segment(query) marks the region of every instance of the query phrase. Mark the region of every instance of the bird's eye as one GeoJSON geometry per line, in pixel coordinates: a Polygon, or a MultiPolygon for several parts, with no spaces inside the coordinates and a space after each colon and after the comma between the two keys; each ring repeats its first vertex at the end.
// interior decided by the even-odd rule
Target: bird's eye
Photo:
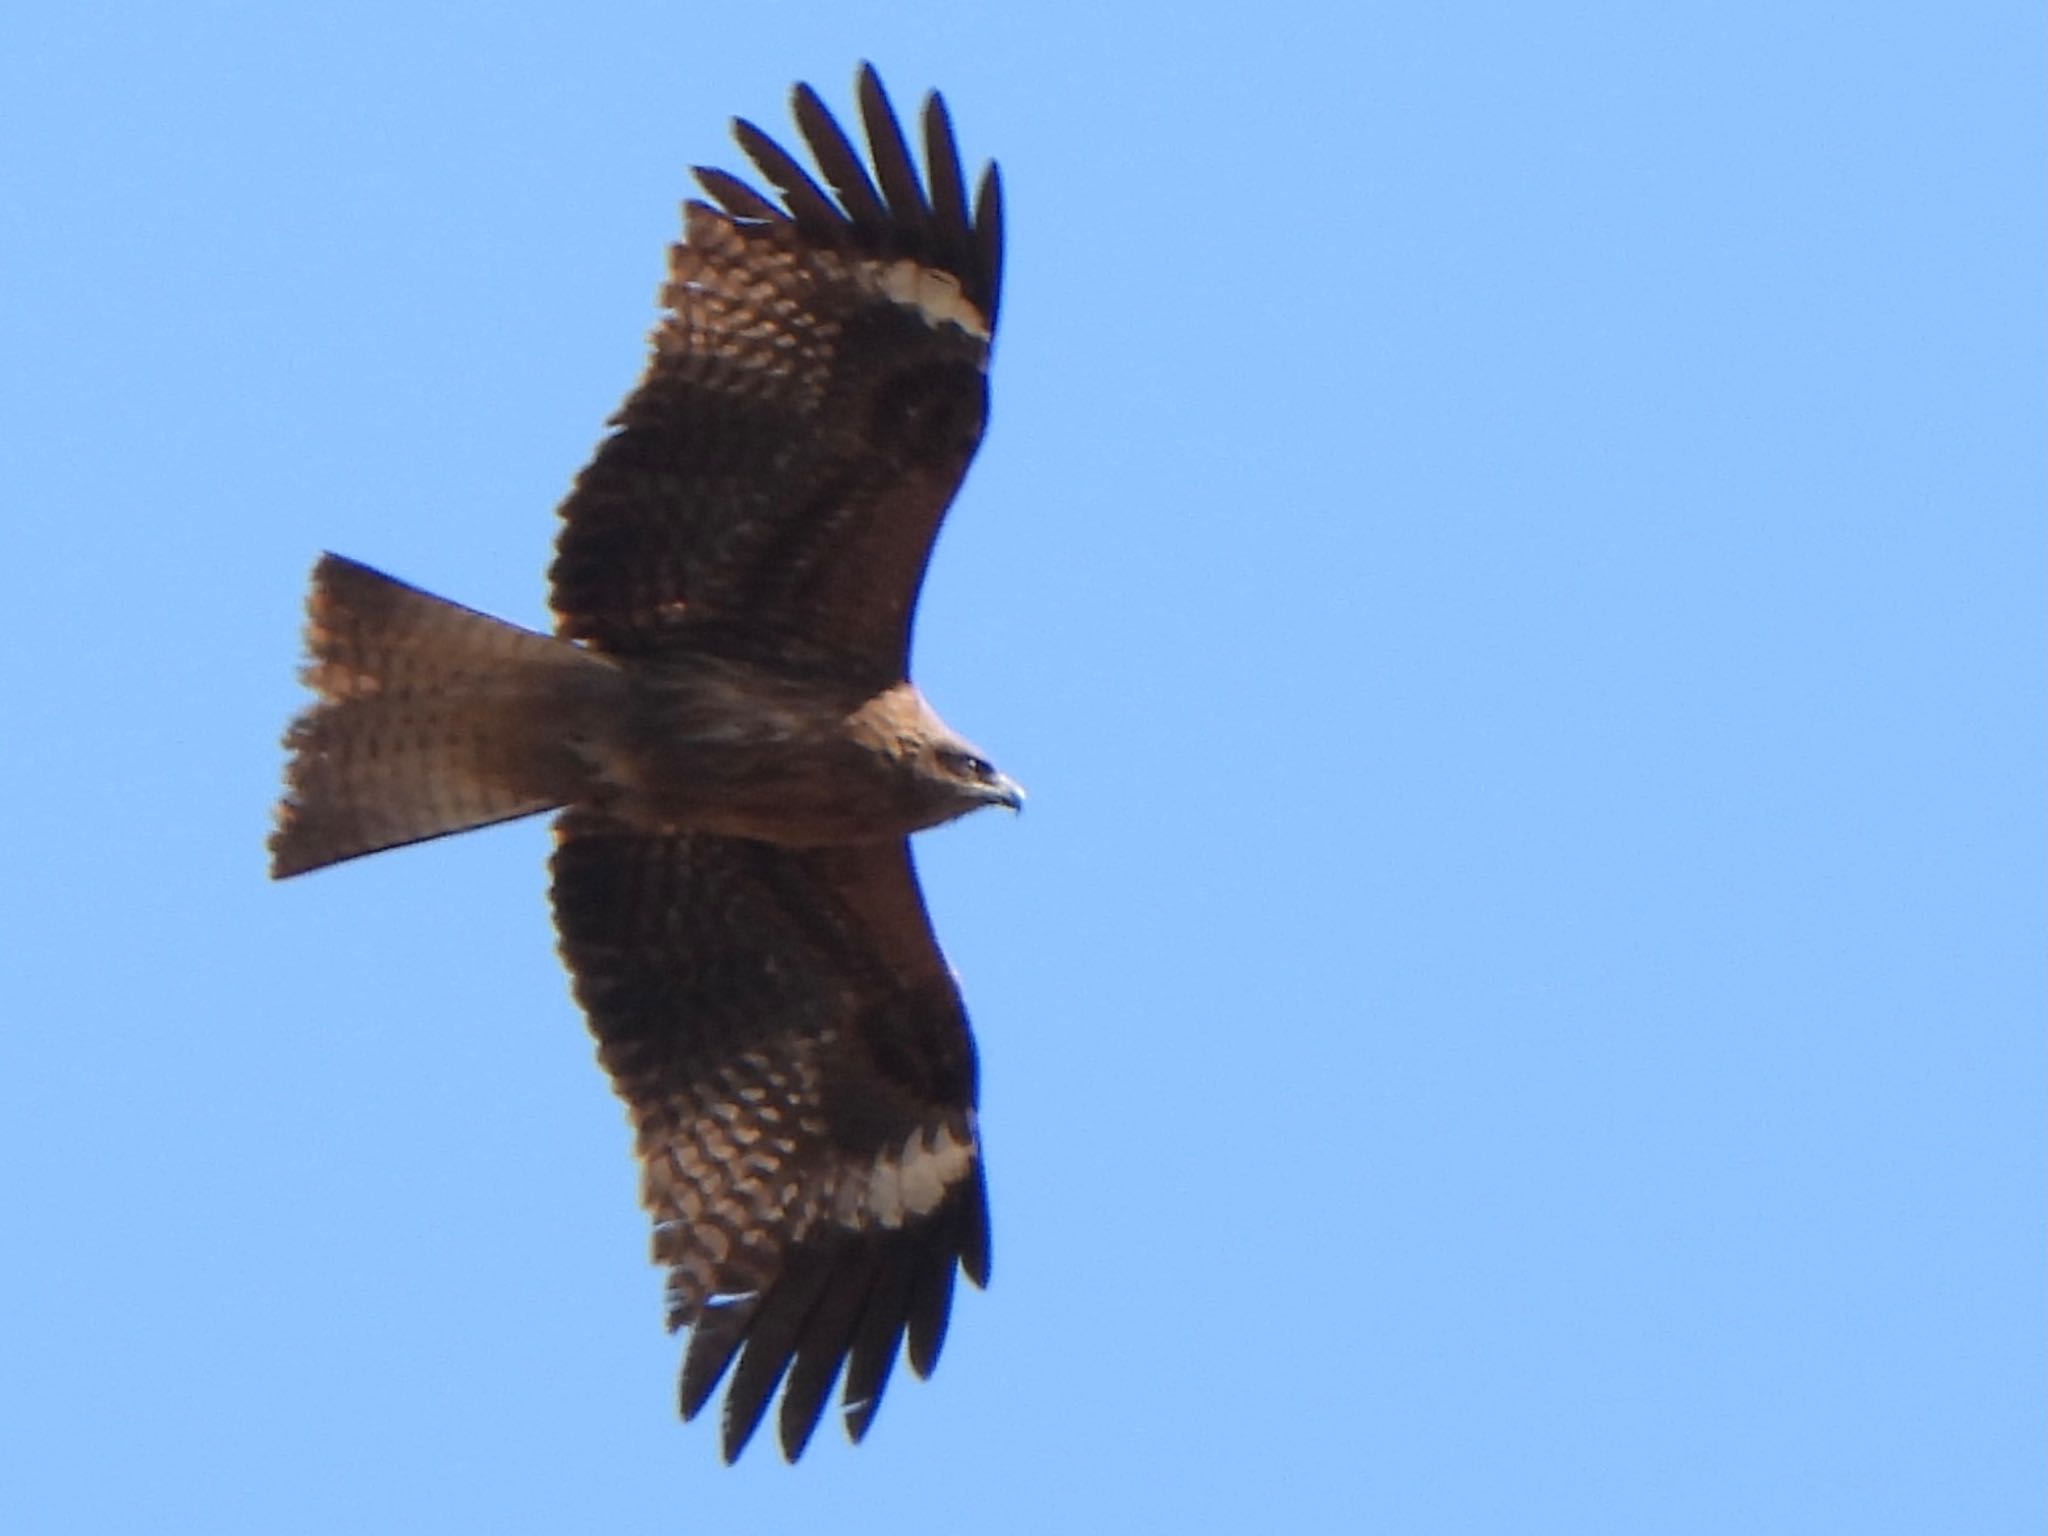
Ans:
{"type": "Polygon", "coordinates": [[[963,778],[979,782],[987,782],[993,777],[994,771],[991,764],[979,757],[966,752],[948,751],[942,754],[942,759],[947,769],[963,778]]]}

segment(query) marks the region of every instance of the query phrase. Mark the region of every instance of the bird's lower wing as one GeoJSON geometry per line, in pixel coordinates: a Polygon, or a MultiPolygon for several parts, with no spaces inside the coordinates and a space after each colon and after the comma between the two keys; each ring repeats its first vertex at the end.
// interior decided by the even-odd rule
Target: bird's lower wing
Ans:
{"type": "Polygon", "coordinates": [[[807,1442],[843,1363],[846,1424],[855,1440],[864,1434],[906,1336],[912,1369],[927,1375],[942,1345],[957,1266],[980,1285],[988,1268],[987,1208],[975,1121],[975,1053],[957,990],[931,936],[906,844],[803,851],[710,836],[651,837],[581,810],[559,819],[552,892],[561,945],[604,1063],[631,1112],[643,1171],[642,1196],[655,1222],[653,1258],[669,1267],[669,1326],[691,1330],[680,1384],[684,1417],[698,1413],[731,1367],[724,1412],[723,1453],[735,1459],[786,1376],[779,1421],[783,1451],[793,1461],[807,1442]]]}

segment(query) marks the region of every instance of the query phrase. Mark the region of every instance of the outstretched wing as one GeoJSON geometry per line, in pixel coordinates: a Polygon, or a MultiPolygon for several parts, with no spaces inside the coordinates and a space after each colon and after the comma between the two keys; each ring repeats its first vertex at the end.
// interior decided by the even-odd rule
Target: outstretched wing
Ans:
{"type": "Polygon", "coordinates": [[[648,369],[566,501],[551,582],[559,633],[616,652],[660,646],[677,625],[717,625],[753,647],[796,641],[824,647],[884,679],[904,675],[914,603],[937,528],[979,442],[986,414],[986,369],[1001,285],[1001,193],[994,166],[985,171],[970,213],[949,116],[936,94],[922,116],[928,177],[922,177],[873,67],[862,68],[858,90],[874,174],[809,86],[796,87],[793,112],[827,184],[823,187],[752,123],[735,122],[737,140],[783,199],[778,203],[724,172],[699,168],[698,180],[719,206],[686,204],[686,242],[673,247],[648,369]]]}
{"type": "Polygon", "coordinates": [[[733,1366],[724,1408],[723,1453],[736,1459],[785,1375],[779,1427],[784,1455],[797,1459],[843,1366],[846,1428],[856,1441],[865,1433],[906,1336],[912,1369],[928,1375],[941,1351],[957,1266],[978,1286],[988,1275],[987,1211],[975,1119],[976,1057],[958,992],[930,934],[907,845],[800,850],[709,836],[648,837],[581,810],[560,819],[552,891],[563,953],[607,1067],[634,1120],[656,1262],[668,1265],[668,1325],[691,1328],[681,1376],[681,1413],[693,1418],[733,1366]]]}

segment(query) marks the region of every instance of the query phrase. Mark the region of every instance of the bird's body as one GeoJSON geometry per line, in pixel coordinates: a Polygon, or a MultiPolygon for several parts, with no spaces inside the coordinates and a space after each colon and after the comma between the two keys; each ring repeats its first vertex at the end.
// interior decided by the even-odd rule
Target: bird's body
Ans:
{"type": "Polygon", "coordinates": [[[563,950],[606,1066],[632,1115],[657,1260],[669,1267],[670,1326],[691,1328],[681,1406],[693,1416],[729,1370],[724,1451],[736,1456],[780,1384],[783,1450],[799,1454],[841,1369],[849,1432],[863,1434],[901,1346],[921,1375],[936,1361],[957,1268],[980,1284],[988,1263],[973,1046],[955,984],[930,934],[905,837],[980,807],[1020,804],[1020,790],[942,722],[906,676],[910,623],[932,538],[980,438],[1000,276],[1000,198],[991,169],[970,212],[943,104],[927,103],[923,178],[872,70],[859,82],[873,175],[808,87],[797,89],[796,114],[832,194],[750,124],[736,130],[784,204],[715,171],[698,175],[723,208],[689,204],[646,374],[568,499],[552,577],[557,633],[548,637],[463,608],[333,554],[315,567],[305,677],[320,699],[291,727],[289,789],[271,845],[277,876],[536,812],[559,809],[553,897],[563,950]]]}
{"type": "Polygon", "coordinates": [[[915,687],[899,681],[870,694],[865,687],[712,656],[665,656],[629,674],[628,736],[601,751],[600,785],[617,789],[616,799],[597,798],[611,814],[654,832],[697,831],[798,847],[886,842],[935,826],[990,804],[1017,805],[1016,787],[997,775],[986,779],[947,770],[940,758],[984,760],[944,724],[915,687]]]}

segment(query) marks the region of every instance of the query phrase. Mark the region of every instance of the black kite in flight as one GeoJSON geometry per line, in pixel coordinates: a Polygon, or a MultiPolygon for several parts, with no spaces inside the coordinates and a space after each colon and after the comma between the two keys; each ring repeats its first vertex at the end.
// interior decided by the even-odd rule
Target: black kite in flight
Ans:
{"type": "Polygon", "coordinates": [[[1022,791],[944,724],[906,679],[913,610],[935,533],[981,439],[1002,266],[1001,194],[991,165],[969,207],[947,109],[935,94],[923,111],[924,176],[872,67],[857,83],[873,173],[809,86],[796,87],[793,110],[826,186],[747,121],[736,138],[782,202],[716,169],[695,172],[715,204],[687,203],[647,369],[567,500],[551,577],[555,638],[500,623],[331,554],[317,564],[309,603],[307,683],[320,697],[290,728],[288,789],[270,845],[277,878],[448,833],[560,808],[551,889],[562,950],[613,1084],[630,1108],[672,1329],[688,1327],[680,1411],[695,1416],[729,1370],[722,1451],[736,1458],[780,1383],[782,1450],[800,1455],[843,1368],[847,1431],[865,1434],[901,1347],[920,1376],[936,1364],[958,1269],[982,1285],[990,1252],[976,1109],[976,1058],[960,996],[929,928],[906,836],[988,805],[1019,806],[1022,791]]]}

